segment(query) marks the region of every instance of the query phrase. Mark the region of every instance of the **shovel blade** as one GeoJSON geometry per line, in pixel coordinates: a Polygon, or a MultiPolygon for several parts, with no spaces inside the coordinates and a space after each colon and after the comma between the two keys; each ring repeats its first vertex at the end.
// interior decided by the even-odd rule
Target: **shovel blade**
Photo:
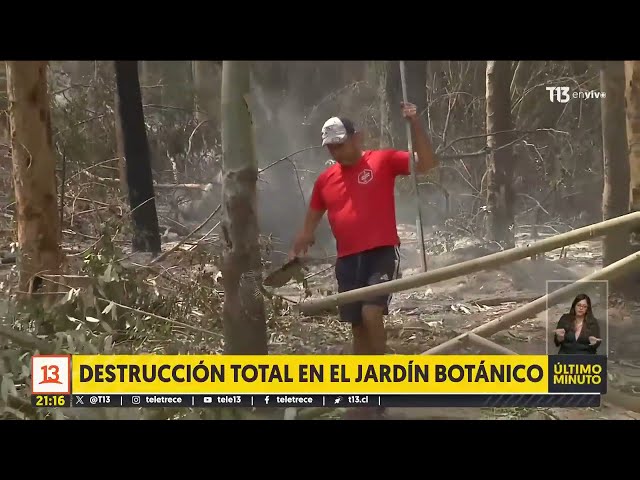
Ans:
{"type": "Polygon", "coordinates": [[[296,275],[302,268],[302,263],[299,258],[295,258],[289,261],[279,268],[270,273],[263,282],[263,285],[273,288],[278,288],[283,286],[296,276],[296,275]]]}

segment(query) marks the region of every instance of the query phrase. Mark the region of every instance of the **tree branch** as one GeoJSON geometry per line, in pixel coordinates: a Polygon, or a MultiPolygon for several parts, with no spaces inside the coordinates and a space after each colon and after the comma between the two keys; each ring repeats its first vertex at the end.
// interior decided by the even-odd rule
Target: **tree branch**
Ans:
{"type": "Polygon", "coordinates": [[[510,146],[524,139],[528,135],[535,133],[542,132],[557,133],[567,135],[569,133],[555,129],[549,128],[541,128],[534,130],[517,130],[517,129],[501,131],[490,133],[486,133],[460,137],[452,141],[442,148],[438,147],[436,153],[439,159],[458,159],[486,155],[492,151],[487,146],[475,152],[456,154],[442,154],[456,143],[461,141],[484,138],[491,135],[496,135],[506,133],[516,133],[522,135],[512,142],[496,149],[494,151],[510,146]]]}

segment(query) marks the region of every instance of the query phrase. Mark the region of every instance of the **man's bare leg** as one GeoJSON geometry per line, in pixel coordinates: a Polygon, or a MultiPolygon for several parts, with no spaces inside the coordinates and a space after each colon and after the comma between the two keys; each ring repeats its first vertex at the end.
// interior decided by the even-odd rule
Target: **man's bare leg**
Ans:
{"type": "Polygon", "coordinates": [[[370,350],[367,332],[366,328],[363,323],[356,325],[352,325],[352,335],[353,355],[365,355],[370,354],[370,350]]]}
{"type": "MultiPolygon", "coordinates": [[[[354,354],[367,355],[384,355],[386,348],[386,333],[384,329],[384,308],[376,305],[364,305],[362,309],[362,323],[353,327],[354,354]]],[[[353,419],[378,419],[383,412],[378,408],[364,408],[360,407],[352,410],[348,413],[346,418],[353,419]]]]}
{"type": "MultiPolygon", "coordinates": [[[[387,335],[384,326],[384,307],[376,305],[364,305],[362,310],[363,322],[367,329],[368,342],[371,354],[376,355],[384,355],[386,351],[387,335]]],[[[384,414],[384,408],[378,408],[374,409],[368,409],[370,418],[381,418],[384,414]]]]}
{"type": "MultiPolygon", "coordinates": [[[[371,354],[371,349],[369,342],[368,331],[363,321],[357,324],[352,324],[352,329],[353,355],[367,355],[371,354]]],[[[372,416],[368,409],[358,408],[352,408],[347,410],[345,417],[346,419],[359,420],[370,419],[372,416]]]]}
{"type": "Polygon", "coordinates": [[[368,350],[367,354],[372,355],[384,355],[386,351],[386,344],[387,338],[384,326],[384,307],[376,305],[364,305],[362,309],[362,316],[363,320],[362,324],[366,331],[367,344],[368,350]]]}

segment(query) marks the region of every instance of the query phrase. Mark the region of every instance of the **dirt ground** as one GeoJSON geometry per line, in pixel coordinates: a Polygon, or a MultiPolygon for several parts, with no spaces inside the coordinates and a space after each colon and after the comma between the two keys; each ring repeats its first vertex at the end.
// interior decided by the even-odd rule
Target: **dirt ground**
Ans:
{"type": "MultiPolygon", "coordinates": [[[[492,271],[485,271],[395,294],[386,321],[389,353],[419,354],[449,339],[503,315],[547,293],[548,281],[574,281],[601,268],[601,243],[598,239],[551,252],[538,260],[525,259],[492,271]]],[[[601,408],[561,409],[512,409],[438,408],[389,409],[387,417],[391,419],[521,419],[540,420],[563,419],[640,419],[640,304],[623,300],[610,295],[606,303],[601,290],[592,295],[599,320],[607,325],[604,331],[609,358],[608,370],[609,392],[601,408]]],[[[269,352],[276,354],[343,354],[352,352],[350,327],[340,322],[334,314],[303,318],[290,310],[271,317],[268,322],[269,352]]],[[[491,340],[521,354],[546,354],[549,334],[561,314],[570,307],[562,303],[493,336],[491,340]]],[[[477,258],[495,251],[493,247],[468,238],[460,238],[452,245],[447,253],[428,255],[428,266],[430,270],[477,258]]],[[[325,258],[308,266],[306,277],[313,299],[333,293],[337,290],[332,266],[335,259],[330,252],[315,252],[315,258],[325,258]]],[[[402,272],[404,277],[420,272],[415,234],[411,226],[401,225],[399,229],[402,242],[401,254],[402,272]]],[[[188,353],[219,353],[223,351],[222,335],[203,337],[200,343],[178,342],[180,347],[188,346],[188,353]]],[[[303,299],[303,289],[293,282],[273,292],[296,302],[303,299]]],[[[161,262],[164,268],[178,268],[179,255],[174,255],[161,262]]],[[[313,417],[331,419],[342,418],[344,412],[332,410],[313,417]]],[[[533,240],[527,234],[520,234],[517,245],[524,245],[533,240]]],[[[185,334],[179,326],[171,330],[177,342],[185,334]]],[[[206,327],[215,330],[221,326],[212,322],[206,327]]],[[[304,418],[304,412],[298,411],[292,418],[304,418]]],[[[209,265],[212,275],[218,269],[209,265]]]]}
{"type": "MultiPolygon", "coordinates": [[[[494,271],[485,271],[394,295],[386,322],[389,353],[417,354],[473,328],[501,316],[547,293],[547,281],[574,281],[601,268],[601,241],[595,240],[573,245],[562,251],[549,252],[543,259],[519,261],[494,271]]],[[[596,307],[599,293],[589,293],[594,302],[594,310],[603,324],[608,325],[603,332],[609,355],[608,375],[610,392],[600,408],[518,409],[435,408],[390,409],[387,416],[392,419],[534,419],[539,420],[562,419],[640,419],[640,367],[640,304],[628,302],[609,296],[608,309],[603,308],[604,301],[596,307]]],[[[292,323],[278,325],[276,329],[287,333],[273,336],[271,348],[281,353],[350,353],[350,330],[338,321],[333,314],[321,317],[281,320],[292,323]]],[[[547,348],[547,339],[560,315],[570,308],[562,303],[493,336],[492,340],[520,354],[545,354],[548,348],[551,354],[556,347],[552,343],[547,348]]],[[[481,256],[488,253],[484,247],[467,243],[448,253],[428,257],[430,270],[481,256]]],[[[309,272],[309,283],[314,297],[336,291],[333,269],[328,264],[313,266],[309,272]]],[[[401,227],[403,277],[418,272],[414,265],[419,264],[415,240],[410,227],[401,227]]],[[[287,285],[277,292],[292,299],[300,292],[287,285]]],[[[517,243],[526,244],[530,239],[523,234],[517,243]]]]}

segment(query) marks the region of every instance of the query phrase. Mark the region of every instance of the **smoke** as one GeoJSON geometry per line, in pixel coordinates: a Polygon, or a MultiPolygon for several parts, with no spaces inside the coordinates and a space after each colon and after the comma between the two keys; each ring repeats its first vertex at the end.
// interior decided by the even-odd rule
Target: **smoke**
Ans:
{"type": "MultiPolygon", "coordinates": [[[[291,155],[290,159],[282,161],[263,172],[259,175],[257,197],[260,234],[272,236],[274,253],[272,260],[277,262],[283,260],[303,222],[317,176],[326,168],[330,156],[325,148],[316,148],[293,154],[307,148],[319,145],[321,127],[325,120],[332,116],[346,116],[353,119],[365,131],[365,148],[378,148],[378,143],[372,133],[377,133],[377,109],[373,107],[379,103],[375,92],[364,81],[332,90],[332,80],[328,79],[320,85],[308,85],[302,81],[302,75],[291,69],[288,89],[269,88],[259,81],[252,81],[252,99],[251,104],[255,150],[259,168],[263,169],[279,159],[291,155]]],[[[423,215],[423,223],[426,227],[443,221],[444,197],[439,190],[421,186],[421,199],[423,215]]],[[[309,253],[312,257],[323,258],[335,255],[335,243],[325,215],[316,233],[316,244],[309,253]]],[[[397,222],[415,225],[415,197],[406,195],[396,195],[397,222]]],[[[221,192],[216,184],[216,191],[207,202],[206,215],[217,205],[221,192]]]]}
{"type": "MultiPolygon", "coordinates": [[[[275,250],[283,254],[287,252],[297,232],[302,226],[311,195],[315,179],[326,167],[325,162],[329,158],[326,150],[318,148],[299,153],[269,168],[260,175],[258,186],[258,214],[261,233],[273,236],[275,250]]],[[[320,145],[320,126],[305,124],[305,113],[312,107],[303,105],[294,95],[268,91],[261,85],[254,83],[253,88],[254,105],[252,114],[255,127],[255,144],[259,168],[263,168],[284,157],[305,148],[320,145]]],[[[318,253],[322,256],[335,254],[335,247],[325,217],[316,234],[318,253]]]]}
{"type": "MultiPolygon", "coordinates": [[[[269,91],[264,86],[253,82],[253,117],[256,134],[256,152],[260,169],[285,156],[310,146],[319,145],[321,125],[330,116],[343,115],[353,118],[362,126],[374,124],[376,119],[369,119],[361,112],[371,112],[370,103],[376,100],[366,88],[352,89],[343,89],[329,101],[323,101],[321,105],[306,105],[290,90],[285,94],[279,91],[269,91]]],[[[326,162],[330,157],[325,149],[318,148],[306,151],[291,157],[293,164],[286,160],[262,173],[258,188],[258,212],[261,233],[274,236],[275,249],[283,253],[287,251],[297,231],[301,228],[316,177],[327,167],[326,162]]],[[[421,187],[420,201],[422,206],[422,217],[425,233],[445,220],[445,198],[441,190],[427,185],[421,187]]],[[[316,245],[309,255],[321,257],[335,255],[335,243],[325,216],[316,234],[316,245]]],[[[396,208],[397,222],[415,225],[416,217],[416,203],[415,194],[396,195],[396,208]]],[[[369,135],[364,148],[377,148],[376,140],[369,135]]],[[[332,92],[318,92],[323,100],[332,92]]]]}

